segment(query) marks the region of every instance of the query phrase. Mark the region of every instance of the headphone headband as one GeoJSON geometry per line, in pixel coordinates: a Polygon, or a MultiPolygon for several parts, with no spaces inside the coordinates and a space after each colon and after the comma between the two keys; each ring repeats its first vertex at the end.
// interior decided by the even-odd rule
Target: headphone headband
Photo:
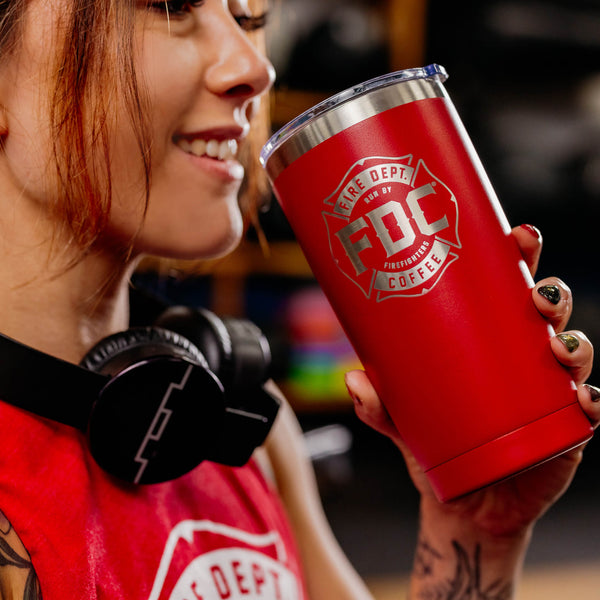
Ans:
{"type": "Polygon", "coordinates": [[[0,333],[0,399],[43,417],[71,426],[86,433],[88,420],[94,401],[109,381],[110,377],[62,360],[25,345],[0,333]]]}
{"type": "Polygon", "coordinates": [[[239,319],[223,321],[208,311],[176,308],[158,319],[161,327],[135,327],[102,340],[88,352],[79,366],[44,353],[0,334],[0,399],[35,414],[78,429],[88,435],[91,453],[101,467],[119,478],[135,483],[154,483],[173,479],[187,472],[206,459],[233,466],[243,466],[258,445],[262,444],[276,417],[280,402],[264,389],[270,358],[267,340],[259,329],[239,319]]]}

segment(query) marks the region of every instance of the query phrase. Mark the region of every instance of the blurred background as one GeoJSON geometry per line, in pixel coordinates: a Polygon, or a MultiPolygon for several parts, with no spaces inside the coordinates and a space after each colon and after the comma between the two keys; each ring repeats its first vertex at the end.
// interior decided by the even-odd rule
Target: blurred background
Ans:
{"type": "MultiPolygon", "coordinates": [[[[583,329],[600,348],[600,205],[600,0],[278,0],[268,27],[269,51],[279,74],[271,109],[274,130],[330,94],[389,71],[437,62],[445,66],[450,76],[446,84],[512,224],[531,223],[543,230],[545,247],[538,276],[560,275],[573,290],[576,305],[570,327],[583,329]]],[[[274,350],[274,375],[293,403],[307,436],[318,475],[324,504],[337,536],[359,571],[380,591],[397,584],[410,569],[416,531],[417,499],[398,454],[391,444],[356,421],[345,392],[342,373],[358,363],[294,241],[293,235],[275,201],[259,218],[270,247],[266,254],[251,231],[238,252],[204,271],[155,273],[150,268],[139,273],[136,279],[172,301],[208,306],[219,313],[250,317],[265,330],[274,350]]],[[[540,521],[528,559],[529,577],[523,598],[563,598],[566,591],[584,599],[600,596],[600,444],[597,439],[587,447],[585,460],[567,496],[540,521]]],[[[600,385],[600,372],[596,365],[590,381],[600,385]]]]}

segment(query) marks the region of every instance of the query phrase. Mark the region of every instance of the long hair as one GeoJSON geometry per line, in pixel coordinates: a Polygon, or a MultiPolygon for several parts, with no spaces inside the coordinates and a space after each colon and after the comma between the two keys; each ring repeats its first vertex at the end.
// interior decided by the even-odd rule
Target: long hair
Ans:
{"type": "Polygon", "coordinates": [[[50,101],[50,122],[53,128],[53,152],[60,193],[54,211],[70,229],[74,240],[83,251],[92,246],[107,224],[112,198],[110,144],[111,120],[116,102],[125,106],[139,148],[140,168],[145,184],[145,211],[147,207],[150,185],[151,145],[148,122],[148,101],[135,73],[134,62],[134,22],[135,0],[71,0],[71,10],[66,22],[56,59],[56,80],[50,101]]]}

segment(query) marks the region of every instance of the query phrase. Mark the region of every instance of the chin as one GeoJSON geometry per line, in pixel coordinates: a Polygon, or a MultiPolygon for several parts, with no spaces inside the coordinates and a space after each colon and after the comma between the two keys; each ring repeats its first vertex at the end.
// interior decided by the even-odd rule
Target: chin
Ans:
{"type": "Polygon", "coordinates": [[[185,232],[180,235],[175,234],[170,238],[164,235],[159,237],[158,243],[146,246],[141,252],[170,259],[189,260],[205,260],[221,258],[232,252],[239,244],[243,235],[243,222],[240,215],[225,224],[219,224],[215,223],[206,231],[197,230],[185,232]]]}
{"type": "Polygon", "coordinates": [[[215,223],[211,230],[202,237],[203,247],[200,251],[197,256],[191,257],[198,259],[211,259],[220,258],[232,252],[240,244],[244,230],[244,226],[242,216],[236,205],[236,210],[229,214],[228,223],[224,226],[220,227],[215,223]]]}
{"type": "Polygon", "coordinates": [[[199,252],[194,256],[190,256],[189,258],[196,259],[217,259],[226,256],[235,250],[240,243],[242,238],[241,230],[240,233],[232,236],[218,244],[216,244],[211,248],[205,248],[203,251],[199,252]]]}

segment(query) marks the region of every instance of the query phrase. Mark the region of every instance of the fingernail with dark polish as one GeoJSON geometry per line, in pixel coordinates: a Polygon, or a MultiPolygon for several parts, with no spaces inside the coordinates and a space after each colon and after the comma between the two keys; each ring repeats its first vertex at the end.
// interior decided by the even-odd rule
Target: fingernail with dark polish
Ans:
{"type": "Polygon", "coordinates": [[[537,292],[546,299],[553,304],[556,305],[560,302],[561,296],[560,289],[555,285],[545,285],[537,288],[537,292]]]}
{"type": "Polygon", "coordinates": [[[557,338],[564,344],[568,351],[570,353],[574,352],[579,346],[579,342],[578,338],[570,334],[567,333],[557,334],[557,338]]]}
{"type": "Polygon", "coordinates": [[[600,389],[596,387],[589,384],[585,384],[585,386],[588,390],[590,394],[592,402],[596,402],[600,401],[600,389]]]}
{"type": "Polygon", "coordinates": [[[537,239],[541,239],[541,234],[539,230],[535,227],[529,224],[521,224],[523,225],[519,226],[528,232],[537,239]]]}

